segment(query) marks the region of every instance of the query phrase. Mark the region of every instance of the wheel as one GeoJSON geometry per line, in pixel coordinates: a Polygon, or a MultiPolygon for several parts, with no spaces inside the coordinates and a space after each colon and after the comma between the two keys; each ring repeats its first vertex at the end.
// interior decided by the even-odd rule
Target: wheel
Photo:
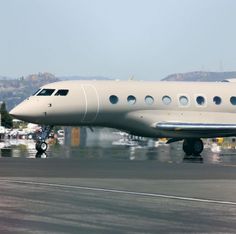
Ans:
{"type": "Polygon", "coordinates": [[[201,139],[195,139],[193,142],[193,155],[198,156],[200,155],[204,148],[204,147],[203,143],[201,139]]]}
{"type": "Polygon", "coordinates": [[[36,141],[36,147],[35,147],[37,151],[41,153],[46,151],[48,147],[47,143],[45,142],[38,141],[37,143],[36,141]]]}
{"type": "Polygon", "coordinates": [[[192,141],[189,139],[185,139],[183,143],[183,150],[187,156],[189,156],[193,154],[193,152],[192,141]]]}
{"type": "Polygon", "coordinates": [[[203,143],[201,139],[185,139],[183,143],[183,150],[186,154],[188,156],[193,155],[195,156],[199,156],[203,150],[204,148],[204,147],[203,143]]]}

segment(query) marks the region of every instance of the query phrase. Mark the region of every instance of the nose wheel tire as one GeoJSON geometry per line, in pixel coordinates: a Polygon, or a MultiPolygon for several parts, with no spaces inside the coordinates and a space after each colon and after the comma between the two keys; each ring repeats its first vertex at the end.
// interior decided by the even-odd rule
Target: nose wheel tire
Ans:
{"type": "Polygon", "coordinates": [[[36,150],[41,153],[45,152],[47,150],[48,146],[46,142],[42,141],[43,142],[39,141],[37,142],[36,143],[36,150]]]}
{"type": "Polygon", "coordinates": [[[42,126],[42,128],[41,132],[38,137],[38,139],[36,143],[35,147],[38,152],[39,153],[43,153],[47,150],[48,146],[46,142],[45,142],[49,135],[53,127],[54,126],[42,126]]]}

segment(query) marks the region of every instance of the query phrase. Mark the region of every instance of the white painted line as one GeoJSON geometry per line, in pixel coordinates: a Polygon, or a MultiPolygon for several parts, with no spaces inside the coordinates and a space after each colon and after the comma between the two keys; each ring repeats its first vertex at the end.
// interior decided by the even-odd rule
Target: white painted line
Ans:
{"type": "Polygon", "coordinates": [[[143,196],[157,198],[173,199],[177,200],[190,201],[194,202],[211,203],[219,204],[232,205],[236,205],[236,202],[217,200],[210,199],[206,199],[187,197],[170,195],[151,193],[139,192],[123,190],[93,187],[82,186],[68,185],[61,184],[47,183],[42,182],[26,181],[16,180],[0,179],[0,184],[1,182],[10,183],[14,183],[32,185],[43,186],[61,188],[69,188],[83,190],[96,191],[100,192],[115,193],[133,195],[139,196],[143,196]]]}

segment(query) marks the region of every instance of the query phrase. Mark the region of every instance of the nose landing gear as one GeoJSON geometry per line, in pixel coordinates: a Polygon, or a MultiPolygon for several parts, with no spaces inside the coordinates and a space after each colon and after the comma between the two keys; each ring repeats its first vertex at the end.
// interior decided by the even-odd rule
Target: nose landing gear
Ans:
{"type": "Polygon", "coordinates": [[[49,135],[53,127],[54,126],[43,126],[42,129],[42,131],[37,140],[36,143],[35,147],[36,149],[39,153],[43,153],[47,150],[48,146],[46,142],[45,142],[49,135]]]}

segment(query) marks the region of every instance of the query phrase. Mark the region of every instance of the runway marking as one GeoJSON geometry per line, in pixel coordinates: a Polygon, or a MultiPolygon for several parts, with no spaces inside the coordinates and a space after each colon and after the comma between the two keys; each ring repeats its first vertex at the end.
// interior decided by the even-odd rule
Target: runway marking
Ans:
{"type": "Polygon", "coordinates": [[[236,165],[225,164],[221,164],[226,167],[236,167],[236,165]]]}
{"type": "Polygon", "coordinates": [[[13,180],[9,180],[5,179],[7,180],[0,180],[0,182],[14,183],[23,184],[34,185],[51,187],[62,188],[69,188],[81,190],[95,191],[100,192],[115,193],[132,195],[149,197],[158,198],[172,199],[186,201],[198,202],[207,203],[223,204],[228,205],[236,205],[236,202],[208,199],[197,198],[180,196],[169,195],[152,193],[139,192],[124,190],[112,189],[93,187],[82,186],[70,185],[61,184],[49,183],[41,182],[27,181],[13,180]]]}

